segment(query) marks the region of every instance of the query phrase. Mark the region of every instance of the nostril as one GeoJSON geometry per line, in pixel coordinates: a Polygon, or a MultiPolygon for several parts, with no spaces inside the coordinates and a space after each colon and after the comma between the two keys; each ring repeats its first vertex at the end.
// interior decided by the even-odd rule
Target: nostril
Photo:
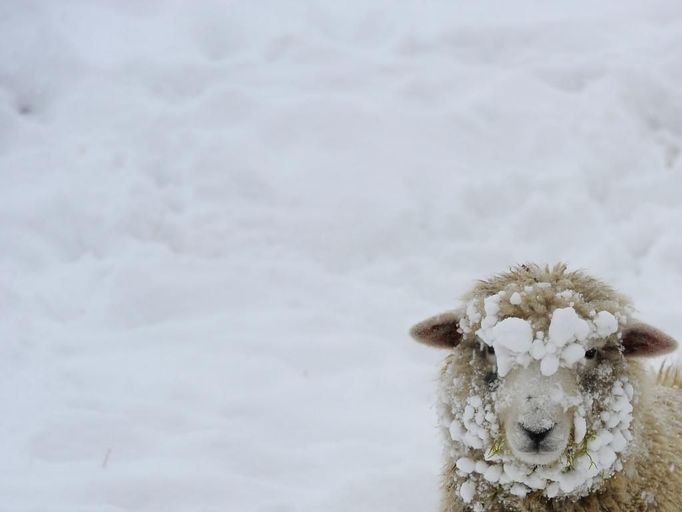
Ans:
{"type": "Polygon", "coordinates": [[[554,427],[546,428],[548,429],[540,428],[528,428],[524,425],[520,425],[525,433],[536,445],[543,441],[551,431],[554,427]]]}

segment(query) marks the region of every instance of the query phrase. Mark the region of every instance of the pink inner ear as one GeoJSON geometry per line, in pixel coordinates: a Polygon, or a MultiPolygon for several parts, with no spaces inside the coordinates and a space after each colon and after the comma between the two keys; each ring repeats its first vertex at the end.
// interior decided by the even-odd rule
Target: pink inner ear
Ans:
{"type": "Polygon", "coordinates": [[[669,336],[656,328],[640,322],[636,322],[628,326],[624,329],[622,340],[624,348],[624,354],[627,356],[657,356],[666,354],[674,351],[677,347],[677,342],[669,336]]]}

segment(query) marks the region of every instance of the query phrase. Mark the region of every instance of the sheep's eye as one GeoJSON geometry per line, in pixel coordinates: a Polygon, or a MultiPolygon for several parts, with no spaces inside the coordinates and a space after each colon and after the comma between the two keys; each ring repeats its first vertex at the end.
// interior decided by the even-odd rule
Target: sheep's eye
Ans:
{"type": "Polygon", "coordinates": [[[588,359],[594,359],[597,353],[597,349],[595,348],[593,348],[585,352],[585,358],[588,359]]]}
{"type": "Polygon", "coordinates": [[[491,354],[495,354],[495,350],[494,347],[489,345],[488,347],[487,345],[487,353],[493,355],[491,354]]]}

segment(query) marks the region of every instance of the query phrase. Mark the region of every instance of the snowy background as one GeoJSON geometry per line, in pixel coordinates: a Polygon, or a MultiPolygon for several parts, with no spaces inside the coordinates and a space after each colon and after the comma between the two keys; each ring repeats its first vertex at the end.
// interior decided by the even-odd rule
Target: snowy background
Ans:
{"type": "Polygon", "coordinates": [[[321,0],[215,2],[1,0],[0,5],[0,477],[1,510],[16,511],[414,512],[436,510],[440,451],[434,406],[434,380],[441,353],[412,343],[405,332],[413,322],[452,306],[473,280],[523,261],[557,262],[588,269],[635,298],[641,317],[682,339],[680,312],[682,281],[682,4],[676,0],[643,2],[508,2],[382,1],[325,2],[321,0]]]}

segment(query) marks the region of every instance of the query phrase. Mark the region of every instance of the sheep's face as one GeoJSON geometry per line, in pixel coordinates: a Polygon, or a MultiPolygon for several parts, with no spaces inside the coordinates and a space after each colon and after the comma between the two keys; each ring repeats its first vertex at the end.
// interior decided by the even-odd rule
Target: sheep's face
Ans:
{"type": "Polygon", "coordinates": [[[626,456],[631,435],[630,426],[636,393],[629,381],[627,356],[662,354],[675,348],[675,342],[660,331],[631,319],[628,303],[604,285],[605,294],[589,301],[585,289],[572,289],[562,273],[562,280],[554,283],[540,280],[533,276],[530,284],[510,279],[496,290],[471,293],[464,308],[431,318],[415,326],[411,332],[415,338],[428,344],[453,349],[446,361],[441,377],[441,421],[462,499],[469,503],[477,493],[491,493],[500,488],[512,495],[523,496],[530,491],[539,491],[548,497],[586,495],[622,468],[622,458],[626,456]]]}
{"type": "Polygon", "coordinates": [[[562,369],[550,377],[541,375],[539,364],[535,363],[526,368],[515,368],[500,381],[496,390],[494,403],[499,425],[507,447],[518,460],[530,465],[550,464],[560,459],[567,447],[572,433],[576,406],[583,402],[579,396],[580,390],[573,371],[562,369]]]}

